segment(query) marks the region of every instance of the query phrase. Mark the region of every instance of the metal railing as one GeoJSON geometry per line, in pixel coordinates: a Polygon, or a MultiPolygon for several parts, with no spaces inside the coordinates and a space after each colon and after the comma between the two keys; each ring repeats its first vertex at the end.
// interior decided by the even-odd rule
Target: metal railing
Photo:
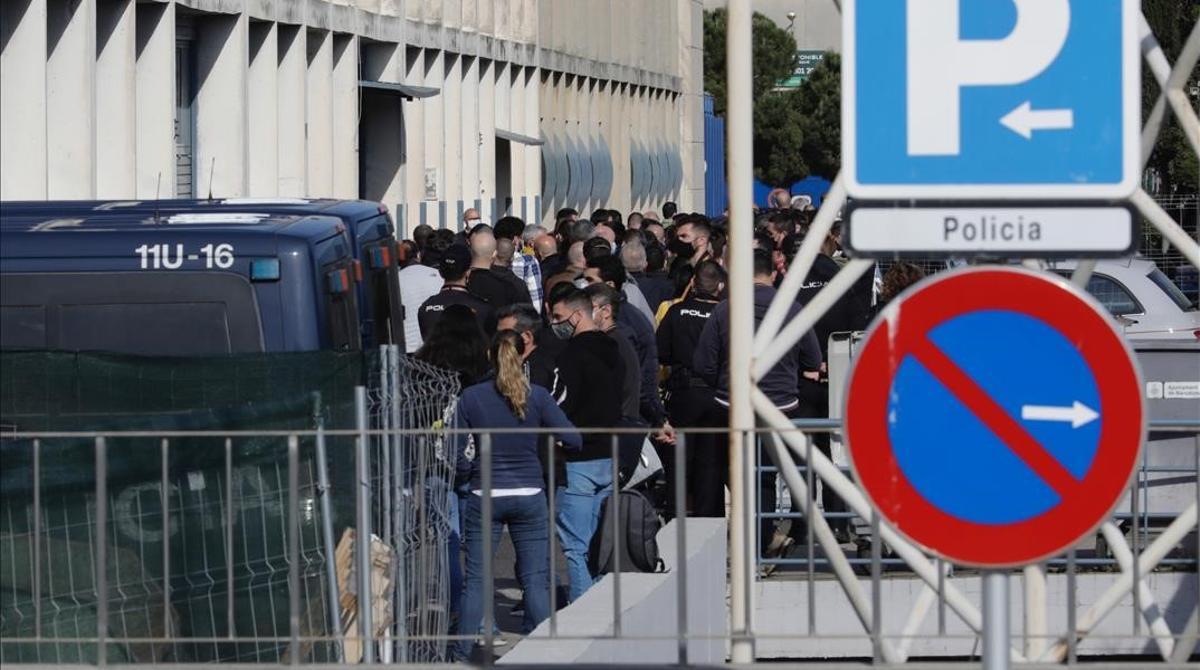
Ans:
{"type": "MultiPolygon", "coordinates": [[[[411,633],[398,626],[372,626],[371,617],[395,592],[381,587],[373,546],[354,542],[352,561],[330,560],[321,498],[331,492],[322,484],[314,446],[325,441],[329,464],[354,462],[355,537],[370,537],[369,496],[379,495],[371,476],[382,457],[365,446],[407,435],[429,436],[429,429],[300,431],[17,433],[7,437],[6,454],[18,447],[29,450],[28,488],[14,490],[9,479],[3,494],[3,563],[0,654],[5,662],[72,663],[257,661],[288,664],[401,660],[400,651],[417,642],[442,650],[455,641],[478,641],[484,663],[491,663],[497,646],[494,589],[483,588],[483,624],[479,632],[411,633]],[[89,487],[75,482],[66,492],[45,485],[55,466],[45,458],[65,448],[88,449],[94,466],[89,487]],[[196,472],[170,454],[201,448],[218,448],[224,460],[218,477],[196,472]],[[155,481],[132,480],[111,464],[129,455],[158,463],[155,481]],[[83,517],[47,497],[67,494],[85,499],[83,517]],[[339,577],[354,594],[372,593],[370,602],[336,597],[339,577]],[[236,447],[255,443],[265,457],[250,464],[236,447]],[[121,537],[137,530],[140,542],[131,546],[121,537]],[[72,517],[60,525],[53,516],[61,512],[72,517]]],[[[787,571],[799,567],[807,584],[805,628],[786,633],[754,633],[754,639],[805,638],[832,643],[850,638],[869,641],[870,656],[877,662],[901,662],[913,632],[885,632],[880,615],[885,581],[913,577],[899,567],[906,561],[917,576],[927,575],[900,547],[874,515],[821,514],[813,435],[838,431],[835,420],[800,421],[791,431],[760,429],[740,435],[745,449],[789,447],[798,465],[782,470],[796,512],[770,511],[756,519],[807,521],[801,557],[758,561],[787,571]],[[817,600],[815,584],[837,579],[864,626],[861,634],[824,632],[817,614],[835,604],[817,600]],[[828,519],[858,519],[868,557],[847,558],[836,551],[828,519]]],[[[1173,633],[1142,614],[1156,605],[1142,583],[1151,570],[1195,573],[1200,546],[1183,538],[1195,524],[1195,505],[1200,499],[1200,422],[1153,423],[1152,431],[1183,436],[1193,465],[1157,468],[1144,462],[1131,486],[1130,508],[1113,519],[1132,528],[1133,546],[1122,551],[1109,529],[1103,530],[1114,556],[1095,559],[1071,553],[1048,564],[1068,578],[1066,635],[1045,637],[1066,647],[1065,659],[1075,661],[1084,621],[1107,613],[1077,612],[1076,583],[1079,574],[1119,568],[1134,588],[1128,636],[1179,648],[1196,642],[1189,632],[1173,633]],[[1168,475],[1172,486],[1193,487],[1190,510],[1160,513],[1147,504],[1156,474],[1168,475]]],[[[699,634],[688,630],[688,523],[676,523],[677,562],[666,579],[676,580],[674,632],[631,630],[623,624],[622,569],[612,572],[611,638],[631,643],[675,640],[678,664],[687,664],[689,639],[730,639],[729,633],[699,634]]],[[[937,576],[932,590],[938,619],[937,636],[950,640],[978,635],[949,626],[956,615],[970,626],[972,607],[952,581],[968,573],[931,561],[937,576]]],[[[682,430],[669,452],[669,481],[657,482],[660,504],[679,521],[686,520],[687,451],[697,434],[729,434],[724,429],[682,430]]],[[[562,630],[558,536],[549,531],[549,639],[596,639],[562,630]]],[[[551,463],[559,448],[548,431],[495,431],[478,435],[477,454],[482,492],[492,491],[494,439],[511,432],[536,432],[551,463]]],[[[490,531],[481,533],[484,584],[494,586],[496,572],[490,531]]],[[[616,560],[622,557],[617,495],[606,499],[616,560]]],[[[618,435],[634,431],[600,431],[611,440],[612,476],[617,481],[618,435]]],[[[425,482],[425,495],[450,494],[451,482],[425,482]]],[[[491,495],[480,497],[484,532],[494,509],[491,495]]],[[[440,428],[448,446],[469,432],[440,428]]],[[[554,468],[547,468],[546,489],[554,492],[560,484],[554,468]]],[[[547,496],[548,520],[557,518],[556,496],[547,496]]],[[[452,547],[436,560],[456,560],[452,547]]]]}
{"type": "MultiPolygon", "coordinates": [[[[1130,535],[1135,554],[1148,543],[1152,533],[1178,516],[1195,496],[1178,491],[1170,500],[1150,499],[1156,489],[1192,483],[1200,490],[1200,471],[1194,466],[1155,464],[1156,457],[1171,451],[1178,451],[1179,445],[1168,439],[1147,440],[1133,478],[1130,483],[1127,502],[1115,510],[1111,518],[1130,535]]],[[[826,519],[846,523],[850,536],[842,545],[858,544],[859,555],[847,559],[854,566],[870,565],[872,558],[861,556],[869,552],[876,536],[868,531],[872,522],[851,511],[830,511],[820,504],[821,496],[815,494],[815,473],[805,464],[811,460],[812,439],[807,439],[810,457],[796,463],[796,469],[814,495],[805,500],[806,510],[792,502],[785,477],[769,482],[779,471],[763,445],[759,445],[758,473],[760,486],[766,481],[776,486],[778,505],[773,509],[758,509],[759,526],[763,520],[799,522],[810,516],[815,504],[826,519]]],[[[1150,430],[1161,438],[1169,435],[1176,438],[1195,437],[1197,453],[1200,453],[1200,421],[1161,420],[1150,423],[1150,430]]],[[[760,566],[802,566],[810,570],[814,565],[827,567],[829,560],[822,557],[767,557],[760,550],[756,559],[760,566]]],[[[1102,537],[1095,556],[1076,558],[1075,566],[1103,570],[1118,568],[1119,562],[1104,545],[1102,537]]],[[[841,425],[838,420],[810,419],[793,422],[811,435],[828,435],[836,441],[840,436],[841,425]]],[[[1164,558],[1159,564],[1163,566],[1196,566],[1196,558],[1179,556],[1164,558]]],[[[850,478],[852,470],[844,457],[834,459],[840,471],[850,478]]],[[[883,567],[906,565],[902,559],[894,557],[881,558],[883,567]]],[[[1064,568],[1069,560],[1063,556],[1046,561],[1049,567],[1064,568]]]]}

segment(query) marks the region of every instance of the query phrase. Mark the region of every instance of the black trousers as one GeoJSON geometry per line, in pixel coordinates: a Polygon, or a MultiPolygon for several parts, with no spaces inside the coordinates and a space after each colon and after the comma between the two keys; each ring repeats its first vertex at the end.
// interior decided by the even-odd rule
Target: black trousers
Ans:
{"type": "MultiPolygon", "coordinates": [[[[725,517],[725,490],[728,480],[728,436],[723,433],[687,433],[684,447],[685,460],[684,479],[690,509],[689,517],[725,517]]],[[[728,409],[716,402],[713,390],[701,387],[693,387],[672,392],[667,406],[671,424],[677,428],[723,428],[728,426],[728,409]]],[[[671,451],[670,458],[662,458],[667,469],[669,495],[673,502],[676,478],[673,448],[669,447],[665,451],[671,451]]]]}

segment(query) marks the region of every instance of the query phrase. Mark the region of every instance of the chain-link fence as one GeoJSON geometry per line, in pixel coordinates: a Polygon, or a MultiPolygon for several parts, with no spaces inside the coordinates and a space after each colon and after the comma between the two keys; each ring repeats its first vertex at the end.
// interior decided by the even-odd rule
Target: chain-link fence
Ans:
{"type": "Polygon", "coordinates": [[[382,347],[380,362],[372,371],[369,399],[369,425],[384,432],[370,435],[372,527],[392,553],[389,574],[392,602],[398,604],[389,625],[374,624],[381,636],[387,631],[400,638],[413,637],[417,640],[381,645],[380,659],[425,662],[445,660],[445,645],[436,639],[445,636],[450,630],[450,569],[451,501],[456,451],[448,447],[442,428],[451,425],[459,387],[456,375],[403,356],[397,346],[382,347]]]}

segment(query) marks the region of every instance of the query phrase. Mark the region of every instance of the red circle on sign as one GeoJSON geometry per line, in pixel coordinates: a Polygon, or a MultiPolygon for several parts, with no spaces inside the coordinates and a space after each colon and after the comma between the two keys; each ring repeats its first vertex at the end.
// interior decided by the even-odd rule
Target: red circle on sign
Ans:
{"type": "MultiPolygon", "coordinates": [[[[1006,567],[1038,562],[1068,549],[1106,520],[1124,493],[1134,471],[1145,432],[1141,379],[1130,349],[1105,309],[1063,277],[1013,268],[976,268],[957,271],[926,280],[894,300],[872,326],[860,348],[847,388],[844,412],[846,441],[853,471],[874,508],[899,532],[929,552],[955,562],[984,567],[1006,567]],[[981,310],[1007,310],[1036,318],[1072,342],[1093,373],[1098,392],[1102,420],[1096,453],[1084,478],[1073,482],[1057,506],[1031,518],[1007,524],[980,524],[949,514],[927,500],[909,481],[897,461],[888,432],[889,392],[902,361],[916,350],[931,351],[926,334],[946,320],[981,310]]],[[[1026,436],[1014,417],[992,411],[990,418],[1009,436],[1026,436]]],[[[1029,458],[1037,458],[1042,449],[1034,443],[1029,458]]],[[[948,464],[946,477],[956,476],[948,464]]]]}

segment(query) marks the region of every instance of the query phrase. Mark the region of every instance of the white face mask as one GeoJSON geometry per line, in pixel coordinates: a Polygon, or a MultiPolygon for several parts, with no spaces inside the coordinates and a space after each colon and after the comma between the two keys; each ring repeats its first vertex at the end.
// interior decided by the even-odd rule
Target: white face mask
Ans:
{"type": "Polygon", "coordinates": [[[577,278],[573,283],[576,288],[580,289],[584,289],[588,286],[588,282],[583,278],[577,278]]]}

